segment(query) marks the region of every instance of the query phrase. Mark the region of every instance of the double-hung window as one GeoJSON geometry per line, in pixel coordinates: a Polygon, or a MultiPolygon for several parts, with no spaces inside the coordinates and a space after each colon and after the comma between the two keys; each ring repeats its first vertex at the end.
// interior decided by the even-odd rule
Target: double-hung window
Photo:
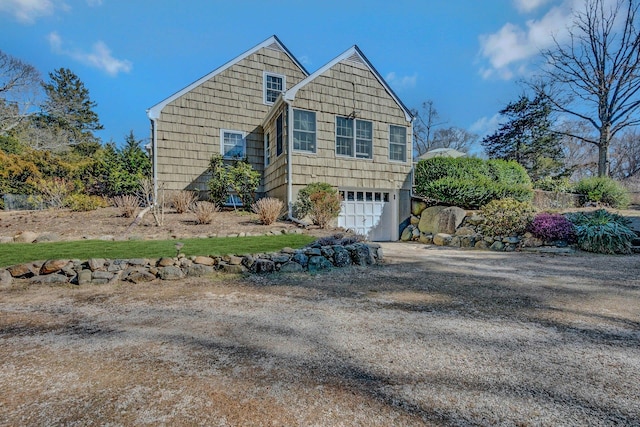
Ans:
{"type": "Polygon", "coordinates": [[[338,116],[336,119],[336,151],[337,155],[344,156],[368,159],[372,159],[372,139],[373,129],[372,122],[338,116]]]}
{"type": "Polygon", "coordinates": [[[276,156],[280,156],[282,154],[283,150],[283,115],[282,113],[277,117],[276,122],[276,156]]]}
{"type": "Polygon", "coordinates": [[[390,133],[389,156],[390,160],[406,162],[407,129],[407,127],[390,125],[390,133]]]}
{"type": "Polygon", "coordinates": [[[221,151],[224,159],[241,159],[246,157],[246,140],[243,132],[238,131],[221,129],[221,151]]]}
{"type": "Polygon", "coordinates": [[[264,165],[265,167],[270,165],[271,159],[271,150],[270,139],[270,135],[271,134],[267,133],[264,136],[264,165]]]}
{"type": "Polygon", "coordinates": [[[315,112],[295,109],[293,111],[294,115],[293,136],[293,146],[294,150],[303,151],[314,153],[316,152],[316,117],[315,112]]]}
{"type": "Polygon", "coordinates": [[[285,76],[280,74],[270,73],[265,71],[263,74],[263,81],[264,103],[269,105],[274,103],[281,92],[282,93],[285,89],[285,76]]]}

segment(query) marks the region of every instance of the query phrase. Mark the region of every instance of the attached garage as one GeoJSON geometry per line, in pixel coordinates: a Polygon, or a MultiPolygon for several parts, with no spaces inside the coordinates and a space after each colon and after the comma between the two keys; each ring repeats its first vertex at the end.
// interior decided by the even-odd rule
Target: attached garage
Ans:
{"type": "Polygon", "coordinates": [[[341,212],[338,218],[338,226],[351,230],[356,233],[365,236],[371,241],[390,241],[397,240],[398,206],[396,193],[392,190],[362,189],[355,190],[347,189],[340,189],[340,194],[343,200],[341,212]]]}

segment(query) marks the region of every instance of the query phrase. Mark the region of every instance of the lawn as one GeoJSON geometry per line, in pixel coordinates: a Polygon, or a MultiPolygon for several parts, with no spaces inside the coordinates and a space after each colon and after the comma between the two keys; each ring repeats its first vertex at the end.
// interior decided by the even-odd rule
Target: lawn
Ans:
{"type": "MultiPolygon", "coordinates": [[[[88,240],[82,241],[51,242],[34,244],[16,243],[0,245],[0,268],[20,263],[39,260],[56,259],[78,259],[85,260],[91,258],[124,259],[137,258],[155,258],[176,256],[176,240],[147,240],[113,241],[88,240]]],[[[184,245],[179,252],[187,256],[198,255],[253,254],[278,251],[285,247],[300,248],[313,241],[314,237],[296,234],[285,234],[273,236],[231,237],[223,238],[196,238],[179,240],[184,245]]]]}

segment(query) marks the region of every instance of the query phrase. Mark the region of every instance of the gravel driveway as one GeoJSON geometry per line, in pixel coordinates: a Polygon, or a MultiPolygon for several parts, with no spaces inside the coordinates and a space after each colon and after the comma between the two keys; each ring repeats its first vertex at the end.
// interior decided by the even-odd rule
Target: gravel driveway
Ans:
{"type": "Polygon", "coordinates": [[[308,426],[527,425],[640,425],[640,257],[574,254],[569,256],[429,249],[417,244],[383,244],[387,263],[371,268],[348,268],[315,275],[223,276],[188,281],[72,287],[15,286],[0,290],[0,425],[221,425],[308,426]]]}

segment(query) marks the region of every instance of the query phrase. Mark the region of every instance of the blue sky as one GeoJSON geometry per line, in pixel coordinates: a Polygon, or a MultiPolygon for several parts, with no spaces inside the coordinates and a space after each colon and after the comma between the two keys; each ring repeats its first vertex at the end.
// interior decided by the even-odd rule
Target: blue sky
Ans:
{"type": "Polygon", "coordinates": [[[49,72],[62,67],[69,68],[80,77],[98,105],[97,112],[105,129],[98,134],[104,142],[111,139],[120,144],[131,129],[139,139],[148,138],[149,125],[145,110],[274,34],[275,34],[311,73],[356,43],[408,107],[419,107],[423,101],[431,99],[447,126],[458,126],[482,135],[495,129],[498,111],[523,92],[518,82],[535,71],[535,59],[539,50],[551,46],[553,35],[561,40],[570,21],[571,8],[585,0],[475,0],[315,1],[117,0],[0,0],[0,49],[34,66],[47,78],[49,72]]]}

